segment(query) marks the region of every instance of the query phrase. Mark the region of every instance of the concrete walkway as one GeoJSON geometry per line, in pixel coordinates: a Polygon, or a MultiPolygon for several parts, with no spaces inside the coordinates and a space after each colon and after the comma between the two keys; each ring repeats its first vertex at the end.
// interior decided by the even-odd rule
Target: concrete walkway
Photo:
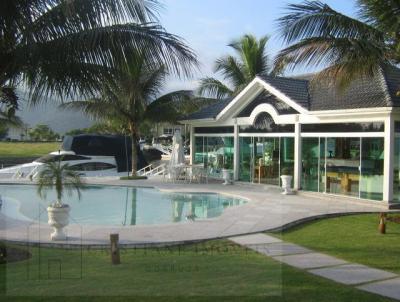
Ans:
{"type": "Polygon", "coordinates": [[[259,233],[255,234],[236,237],[231,237],[229,240],[265,255],[271,257],[275,260],[297,268],[305,270],[310,273],[336,282],[351,286],[355,286],[356,288],[383,296],[395,299],[400,300],[400,276],[396,274],[378,269],[368,267],[360,264],[352,263],[330,256],[310,250],[296,244],[288,243],[274,237],[259,233]]]}

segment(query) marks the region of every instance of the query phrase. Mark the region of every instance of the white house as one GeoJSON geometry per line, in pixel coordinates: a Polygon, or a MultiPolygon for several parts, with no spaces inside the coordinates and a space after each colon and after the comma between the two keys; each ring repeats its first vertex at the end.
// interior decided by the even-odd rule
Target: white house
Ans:
{"type": "Polygon", "coordinates": [[[293,174],[293,189],[351,196],[356,198],[383,201],[391,205],[400,201],[400,69],[386,65],[374,77],[355,80],[346,88],[341,90],[329,85],[329,81],[312,81],[308,79],[281,77],[257,77],[234,98],[223,100],[187,117],[182,123],[191,126],[191,159],[193,163],[204,163],[211,174],[218,177],[223,166],[233,169],[236,180],[241,181],[279,185],[282,172],[293,174]]]}

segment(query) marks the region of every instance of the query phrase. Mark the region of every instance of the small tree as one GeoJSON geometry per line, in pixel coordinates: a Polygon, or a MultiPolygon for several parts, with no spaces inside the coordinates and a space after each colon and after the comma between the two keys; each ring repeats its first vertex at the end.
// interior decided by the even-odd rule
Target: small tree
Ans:
{"type": "Polygon", "coordinates": [[[39,172],[38,179],[38,186],[37,190],[40,197],[45,199],[47,191],[55,189],[57,196],[57,200],[51,205],[54,207],[63,207],[62,198],[64,196],[64,192],[67,192],[70,197],[74,191],[76,191],[80,200],[81,196],[81,190],[83,189],[84,185],[78,172],[74,171],[68,164],[61,164],[61,160],[57,162],[50,162],[45,164],[43,169],[39,172]]]}
{"type": "Polygon", "coordinates": [[[33,141],[53,141],[59,138],[59,135],[52,130],[48,125],[41,124],[37,124],[35,128],[29,130],[29,135],[33,141]]]}

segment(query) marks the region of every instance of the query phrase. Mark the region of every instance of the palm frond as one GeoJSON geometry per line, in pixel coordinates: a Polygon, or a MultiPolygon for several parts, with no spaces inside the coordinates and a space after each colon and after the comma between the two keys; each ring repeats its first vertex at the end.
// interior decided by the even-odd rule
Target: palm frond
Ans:
{"type": "Polygon", "coordinates": [[[49,7],[39,9],[37,13],[38,16],[33,18],[32,24],[26,30],[26,35],[34,37],[37,42],[45,42],[55,38],[60,38],[69,33],[78,32],[84,28],[96,28],[99,24],[106,25],[130,22],[141,23],[145,23],[151,20],[156,20],[157,12],[160,6],[158,2],[153,0],[141,1],[143,0],[75,0],[71,1],[52,1],[49,7]]]}
{"type": "MultiPolygon", "coordinates": [[[[289,60],[288,65],[293,68],[300,65],[309,66],[317,66],[323,64],[330,66],[336,66],[335,69],[341,71],[335,73],[329,72],[330,75],[344,75],[347,71],[349,76],[372,76],[376,70],[380,65],[385,64],[385,56],[381,45],[374,45],[371,41],[359,40],[354,40],[343,38],[329,38],[319,37],[313,38],[305,39],[281,51],[276,58],[275,65],[279,65],[286,60],[289,60]]],[[[343,84],[347,77],[332,78],[333,81],[338,81],[343,84]]]]}
{"type": "Polygon", "coordinates": [[[139,53],[145,58],[146,62],[154,67],[164,65],[171,74],[184,77],[191,76],[193,68],[197,68],[198,64],[195,54],[180,37],[166,32],[163,27],[156,23],[158,10],[160,6],[158,0],[29,0],[5,0],[0,2],[0,34],[1,48],[0,55],[1,85],[8,81],[22,79],[28,88],[32,90],[31,98],[36,102],[48,96],[71,97],[73,93],[87,97],[93,96],[100,88],[98,83],[102,83],[110,74],[110,70],[124,65],[129,54],[134,52],[139,53]]]}
{"type": "Polygon", "coordinates": [[[84,183],[81,179],[79,173],[75,171],[70,167],[68,163],[61,164],[61,162],[47,162],[38,173],[37,187],[37,191],[40,197],[45,199],[47,195],[47,191],[55,189],[57,194],[57,202],[61,202],[65,190],[70,196],[74,192],[76,192],[80,200],[81,196],[81,192],[84,188],[84,183]]]}
{"type": "Polygon", "coordinates": [[[305,1],[300,4],[290,4],[286,7],[290,13],[278,19],[278,25],[281,31],[281,35],[286,43],[292,43],[306,38],[315,37],[326,37],[331,36],[341,38],[345,38],[356,39],[360,38],[367,39],[383,39],[382,34],[373,27],[356,19],[349,17],[334,10],[326,4],[320,1],[305,1]]]}
{"type": "Polygon", "coordinates": [[[147,106],[144,118],[152,121],[159,122],[167,122],[176,123],[179,118],[184,114],[185,114],[184,110],[188,102],[190,102],[193,97],[193,92],[189,90],[179,90],[181,91],[176,91],[163,95],[152,102],[147,106]]]}
{"type": "Polygon", "coordinates": [[[227,57],[222,57],[216,60],[215,65],[215,71],[221,73],[225,79],[229,79],[230,83],[231,81],[234,86],[240,85],[247,82],[246,75],[243,63],[239,61],[239,60],[232,56],[225,56],[227,57]]]}
{"type": "Polygon", "coordinates": [[[266,47],[269,37],[267,36],[263,36],[258,40],[254,35],[246,34],[238,40],[231,42],[228,46],[232,47],[236,51],[237,55],[241,58],[241,62],[244,66],[243,71],[246,76],[246,80],[251,80],[257,75],[267,75],[270,70],[269,58],[266,52],[266,47]]]}
{"type": "Polygon", "coordinates": [[[199,94],[218,99],[222,99],[227,97],[233,95],[234,92],[230,88],[220,81],[214,78],[208,77],[200,80],[200,83],[198,91],[199,94]]]}

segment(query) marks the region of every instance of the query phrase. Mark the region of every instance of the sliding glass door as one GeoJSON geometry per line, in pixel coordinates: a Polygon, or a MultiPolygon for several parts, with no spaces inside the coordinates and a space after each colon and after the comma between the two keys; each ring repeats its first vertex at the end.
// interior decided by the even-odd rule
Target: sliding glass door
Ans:
{"type": "Polygon", "coordinates": [[[240,163],[239,164],[239,180],[263,184],[280,185],[280,176],[284,167],[290,175],[293,175],[294,159],[294,138],[290,137],[252,137],[240,137],[239,142],[240,147],[239,152],[240,163]]]}
{"type": "Polygon", "coordinates": [[[330,193],[354,196],[359,197],[360,161],[360,138],[346,138],[340,137],[338,138],[327,138],[326,157],[326,192],[330,193]]]}
{"type": "Polygon", "coordinates": [[[302,177],[301,182],[303,190],[351,196],[374,200],[382,200],[383,196],[383,154],[384,142],[383,137],[305,137],[302,140],[302,177]]]}

